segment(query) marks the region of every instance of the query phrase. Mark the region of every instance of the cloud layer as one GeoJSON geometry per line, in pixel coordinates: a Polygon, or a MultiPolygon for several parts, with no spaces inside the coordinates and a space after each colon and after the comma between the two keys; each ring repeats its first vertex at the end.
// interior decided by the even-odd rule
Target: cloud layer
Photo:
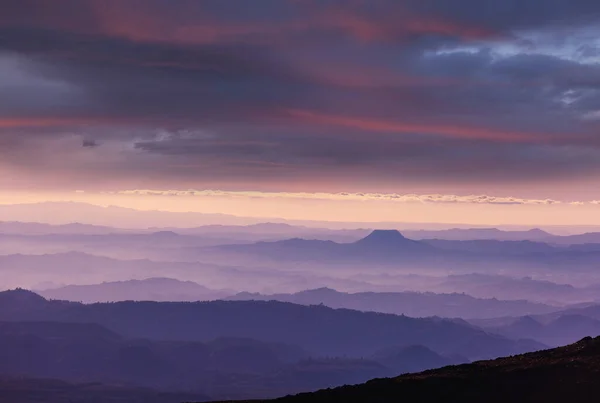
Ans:
{"type": "Polygon", "coordinates": [[[229,0],[69,0],[51,3],[42,0],[0,0],[0,186],[15,188],[53,186],[67,189],[198,188],[257,189],[301,193],[349,191],[387,192],[392,189],[418,193],[442,192],[508,194],[504,189],[526,189],[523,200],[561,199],[585,196],[585,200],[600,198],[600,189],[588,190],[600,173],[600,2],[590,0],[462,0],[450,2],[443,0],[259,0],[248,2],[229,0]],[[534,194],[533,185],[551,189],[534,194]],[[574,197],[573,184],[581,182],[574,197]]]}
{"type": "Polygon", "coordinates": [[[159,190],[138,189],[113,192],[104,192],[110,194],[146,196],[204,197],[230,197],[266,199],[297,199],[343,201],[377,201],[407,203],[428,203],[491,204],[514,205],[546,205],[569,204],[574,205],[599,204],[599,201],[581,202],[583,201],[566,202],[549,199],[540,200],[536,199],[527,199],[512,197],[499,197],[484,195],[468,195],[464,196],[454,195],[432,194],[428,195],[410,194],[366,193],[319,193],[297,192],[273,192],[239,191],[203,190],[159,190]]]}

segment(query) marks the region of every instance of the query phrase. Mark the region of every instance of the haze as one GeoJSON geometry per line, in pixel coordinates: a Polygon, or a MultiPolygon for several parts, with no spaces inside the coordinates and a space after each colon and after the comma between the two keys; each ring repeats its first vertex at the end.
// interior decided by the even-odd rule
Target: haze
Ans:
{"type": "MultiPolygon", "coordinates": [[[[346,0],[0,0],[0,403],[126,401],[155,403],[273,398],[453,365],[561,347],[600,333],[600,2],[589,0],[346,0]]],[[[576,354],[597,343],[588,340],[555,353],[594,366],[576,354]]],[[[545,353],[538,353],[535,368],[546,366],[545,353]]]]}

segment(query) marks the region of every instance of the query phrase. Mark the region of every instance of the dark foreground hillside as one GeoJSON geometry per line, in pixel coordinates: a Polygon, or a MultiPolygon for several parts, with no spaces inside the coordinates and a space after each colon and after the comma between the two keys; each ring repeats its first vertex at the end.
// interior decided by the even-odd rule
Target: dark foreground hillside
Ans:
{"type": "Polygon", "coordinates": [[[570,403],[577,402],[600,402],[600,337],[584,339],[577,343],[564,347],[500,359],[444,368],[416,374],[411,374],[389,379],[377,379],[361,385],[343,387],[281,398],[271,402],[286,403],[311,403],[328,402],[369,403],[414,402],[426,403],[443,402],[477,403],[552,402],[570,403]]]}

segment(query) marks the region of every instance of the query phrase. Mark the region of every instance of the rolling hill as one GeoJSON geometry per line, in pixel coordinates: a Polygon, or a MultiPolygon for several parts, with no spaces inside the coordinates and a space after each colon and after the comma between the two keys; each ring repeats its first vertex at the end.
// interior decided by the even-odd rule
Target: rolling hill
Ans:
{"type": "Polygon", "coordinates": [[[17,290],[0,293],[0,321],[40,321],[82,323],[96,323],[129,338],[145,338],[157,340],[207,341],[221,337],[249,338],[267,342],[294,344],[317,356],[344,356],[358,358],[370,356],[382,348],[420,344],[444,355],[461,355],[470,360],[495,357],[540,349],[544,345],[530,341],[517,341],[485,332],[467,324],[438,318],[420,319],[395,315],[330,308],[323,306],[305,306],[279,302],[246,301],[182,302],[133,302],[101,303],[86,305],[78,303],[61,301],[48,301],[36,294],[25,290],[17,290]]]}

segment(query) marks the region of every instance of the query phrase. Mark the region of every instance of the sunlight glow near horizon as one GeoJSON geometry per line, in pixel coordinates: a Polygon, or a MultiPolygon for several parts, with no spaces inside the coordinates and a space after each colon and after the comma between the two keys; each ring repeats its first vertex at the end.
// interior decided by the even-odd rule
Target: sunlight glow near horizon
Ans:
{"type": "Polygon", "coordinates": [[[189,212],[232,215],[242,217],[343,222],[389,222],[494,225],[548,226],[553,225],[600,225],[600,205],[597,201],[575,202],[519,199],[511,205],[506,201],[512,198],[495,198],[487,196],[417,195],[347,194],[306,193],[231,192],[221,191],[138,191],[115,192],[68,192],[44,193],[6,192],[0,193],[0,204],[18,204],[52,202],[69,202],[86,203],[105,207],[114,206],[148,211],[189,212]],[[496,202],[481,202],[485,200],[499,200],[496,202]]]}

